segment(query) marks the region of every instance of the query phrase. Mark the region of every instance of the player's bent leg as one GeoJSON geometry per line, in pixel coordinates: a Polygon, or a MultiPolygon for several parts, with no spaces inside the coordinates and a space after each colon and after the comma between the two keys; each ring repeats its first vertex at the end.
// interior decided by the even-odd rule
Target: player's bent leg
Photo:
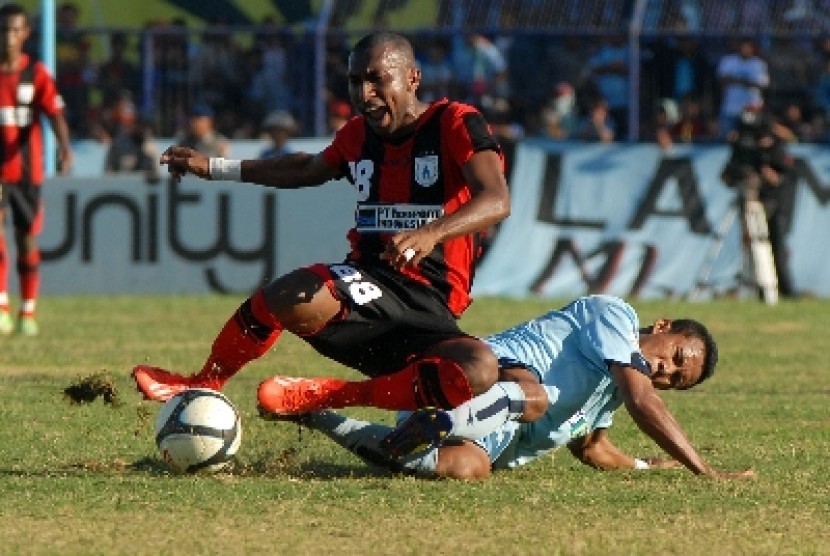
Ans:
{"type": "Polygon", "coordinates": [[[323,328],[333,319],[342,313],[343,307],[341,300],[335,295],[329,282],[320,275],[326,267],[321,264],[313,267],[295,270],[274,281],[263,289],[264,300],[269,310],[285,329],[295,334],[302,336],[313,334],[323,328]]]}
{"type": "Polygon", "coordinates": [[[201,370],[192,377],[195,383],[203,382],[208,383],[217,382],[220,388],[249,362],[262,356],[272,347],[279,337],[283,329],[281,322],[275,317],[267,304],[262,288],[240,305],[218,334],[211,347],[211,351],[201,370]]]}
{"type": "Polygon", "coordinates": [[[465,441],[457,443],[448,443],[438,448],[438,457],[435,472],[435,476],[462,480],[480,480],[488,478],[491,474],[491,464],[488,454],[480,447],[469,441],[465,441]]]}
{"type": "Polygon", "coordinates": [[[242,304],[228,321],[220,332],[213,344],[211,354],[200,372],[187,376],[172,373],[158,367],[147,365],[137,365],[132,372],[132,376],[140,393],[148,400],[157,401],[165,401],[186,389],[199,387],[221,390],[225,383],[249,361],[264,354],[275,342],[281,331],[279,323],[271,316],[266,307],[261,292],[257,292],[242,304]]]}
{"type": "Polygon", "coordinates": [[[443,411],[430,408],[416,412],[400,425],[383,440],[383,446],[391,454],[399,458],[418,450],[438,446],[448,437],[475,440],[485,437],[509,422],[532,422],[544,415],[549,403],[547,392],[530,371],[522,368],[513,368],[502,374],[503,380],[493,385],[489,390],[454,408],[443,411]]]}
{"type": "Polygon", "coordinates": [[[446,359],[456,362],[465,374],[469,387],[473,395],[477,395],[486,391],[498,380],[499,374],[498,359],[489,347],[482,341],[476,338],[465,336],[440,342],[425,352],[425,356],[436,356],[442,359],[446,359]]]}
{"type": "Polygon", "coordinates": [[[347,381],[333,378],[306,378],[282,376],[278,375],[264,381],[259,385],[257,393],[257,400],[260,413],[268,413],[278,416],[296,415],[325,409],[338,408],[354,405],[366,405],[358,402],[356,397],[351,397],[349,393],[354,390],[347,381]]]}
{"type": "Polygon", "coordinates": [[[414,361],[398,372],[362,381],[349,381],[333,378],[300,378],[276,376],[261,383],[258,392],[258,402],[262,410],[278,414],[288,414],[356,406],[367,406],[393,410],[414,410],[427,407],[453,408],[472,398],[472,392],[463,369],[455,361],[438,357],[427,357],[414,361]]]}
{"type": "Polygon", "coordinates": [[[517,367],[503,368],[500,372],[499,382],[515,382],[521,387],[525,400],[524,412],[518,420],[525,423],[536,421],[544,415],[550,403],[547,390],[542,385],[534,374],[525,368],[517,367]]]}

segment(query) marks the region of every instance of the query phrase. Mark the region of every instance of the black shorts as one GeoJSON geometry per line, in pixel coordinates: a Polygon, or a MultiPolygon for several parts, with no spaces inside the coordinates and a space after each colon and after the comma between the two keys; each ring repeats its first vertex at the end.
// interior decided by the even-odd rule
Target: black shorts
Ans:
{"type": "Polygon", "coordinates": [[[384,265],[365,267],[350,262],[350,264],[315,265],[307,269],[325,280],[332,293],[346,304],[343,313],[318,332],[301,337],[321,354],[370,376],[386,375],[400,370],[414,356],[444,340],[469,336],[460,330],[455,317],[430,287],[407,277],[384,265]]]}
{"type": "Polygon", "coordinates": [[[15,230],[28,234],[36,235],[41,231],[43,216],[41,197],[41,186],[21,182],[20,184],[0,184],[0,210],[5,211],[6,207],[11,207],[12,220],[15,230]]]}

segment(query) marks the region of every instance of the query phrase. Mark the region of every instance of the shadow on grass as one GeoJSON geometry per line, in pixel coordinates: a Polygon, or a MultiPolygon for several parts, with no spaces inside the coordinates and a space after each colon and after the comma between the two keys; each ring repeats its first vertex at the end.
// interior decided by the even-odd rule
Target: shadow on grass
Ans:
{"type": "MultiPolygon", "coordinates": [[[[230,461],[227,467],[218,472],[204,474],[208,476],[213,475],[258,478],[288,478],[308,480],[334,480],[346,478],[379,478],[396,476],[393,472],[372,466],[337,464],[325,462],[305,462],[301,464],[285,464],[271,459],[252,462],[230,461]]],[[[45,469],[0,469],[0,477],[37,478],[49,478],[98,474],[112,474],[135,473],[156,476],[190,475],[177,473],[159,458],[145,457],[131,463],[118,460],[110,462],[87,461],[68,464],[59,468],[45,469]]]]}

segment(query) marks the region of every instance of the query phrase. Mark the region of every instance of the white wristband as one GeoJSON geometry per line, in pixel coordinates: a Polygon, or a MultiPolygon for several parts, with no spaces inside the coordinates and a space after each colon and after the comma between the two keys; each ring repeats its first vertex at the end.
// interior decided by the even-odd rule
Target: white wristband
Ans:
{"type": "Polygon", "coordinates": [[[209,160],[209,172],[212,180],[223,181],[241,181],[241,160],[235,159],[227,159],[220,157],[211,157],[209,160]]]}
{"type": "Polygon", "coordinates": [[[645,461],[641,459],[635,457],[634,462],[634,469],[638,470],[642,470],[649,469],[650,465],[645,461]]]}

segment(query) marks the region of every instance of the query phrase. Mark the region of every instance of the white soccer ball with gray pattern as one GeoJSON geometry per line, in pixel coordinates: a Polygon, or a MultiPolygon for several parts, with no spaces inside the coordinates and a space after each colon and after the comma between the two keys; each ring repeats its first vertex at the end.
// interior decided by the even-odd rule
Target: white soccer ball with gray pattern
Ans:
{"type": "Polygon", "coordinates": [[[215,472],[225,467],[240,447],[242,436],[241,421],[237,410],[228,398],[219,392],[210,389],[194,388],[180,393],[165,403],[158,414],[155,423],[156,442],[162,459],[178,472],[215,472]]]}

